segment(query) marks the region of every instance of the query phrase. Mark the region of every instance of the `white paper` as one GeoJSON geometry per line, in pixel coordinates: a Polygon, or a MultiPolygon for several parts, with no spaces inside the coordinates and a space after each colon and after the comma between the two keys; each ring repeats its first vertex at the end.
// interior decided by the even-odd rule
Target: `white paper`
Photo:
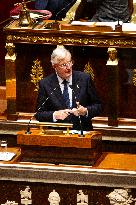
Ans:
{"type": "Polygon", "coordinates": [[[0,152],[0,161],[10,161],[15,155],[15,153],[11,152],[0,152]]]}

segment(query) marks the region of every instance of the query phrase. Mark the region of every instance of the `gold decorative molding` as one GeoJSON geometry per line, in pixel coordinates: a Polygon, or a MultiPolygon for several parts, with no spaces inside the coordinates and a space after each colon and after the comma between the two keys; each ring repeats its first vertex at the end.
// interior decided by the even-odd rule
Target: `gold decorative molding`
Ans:
{"type": "Polygon", "coordinates": [[[104,36],[102,35],[96,38],[95,35],[86,35],[86,37],[79,35],[75,35],[67,32],[63,37],[60,37],[61,33],[59,36],[53,36],[54,34],[51,35],[51,34],[38,35],[34,36],[25,34],[27,33],[22,34],[10,35],[7,36],[7,42],[17,43],[17,42],[36,43],[52,44],[59,45],[57,44],[70,45],[86,45],[102,47],[121,47],[123,48],[134,47],[132,48],[136,47],[136,41],[134,38],[133,40],[129,38],[125,39],[117,38],[109,36],[104,36]]]}
{"type": "Polygon", "coordinates": [[[32,67],[31,74],[30,73],[31,78],[31,82],[35,85],[35,87],[34,91],[38,91],[39,87],[39,82],[43,77],[43,69],[41,65],[41,63],[37,58],[34,62],[33,60],[34,64],[32,67]]]}
{"type": "Polygon", "coordinates": [[[134,69],[133,72],[133,76],[132,81],[134,86],[136,86],[136,69],[134,69]]]}
{"type": "Polygon", "coordinates": [[[89,73],[90,74],[93,81],[94,81],[94,77],[95,77],[93,69],[90,64],[89,61],[85,66],[84,72],[89,73]]]}

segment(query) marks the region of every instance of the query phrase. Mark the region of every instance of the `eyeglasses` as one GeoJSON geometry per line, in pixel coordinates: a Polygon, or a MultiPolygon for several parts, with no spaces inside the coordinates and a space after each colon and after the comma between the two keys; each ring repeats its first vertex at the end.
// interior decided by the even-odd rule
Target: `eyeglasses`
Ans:
{"type": "Polygon", "coordinates": [[[72,63],[72,61],[69,61],[69,62],[59,65],[57,65],[61,68],[67,67],[71,65],[72,63]]]}

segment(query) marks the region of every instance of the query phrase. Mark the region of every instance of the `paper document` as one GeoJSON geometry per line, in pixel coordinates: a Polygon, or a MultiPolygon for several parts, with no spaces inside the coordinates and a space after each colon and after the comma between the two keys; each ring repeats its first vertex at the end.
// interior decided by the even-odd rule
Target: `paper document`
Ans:
{"type": "Polygon", "coordinates": [[[11,152],[0,152],[0,161],[10,161],[15,155],[15,153],[11,152]]]}

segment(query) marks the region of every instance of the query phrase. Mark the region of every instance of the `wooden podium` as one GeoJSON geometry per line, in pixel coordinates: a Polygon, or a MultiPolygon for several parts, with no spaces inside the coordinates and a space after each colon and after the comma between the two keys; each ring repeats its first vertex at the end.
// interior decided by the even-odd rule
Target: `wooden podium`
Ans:
{"type": "Polygon", "coordinates": [[[49,134],[41,133],[40,129],[33,128],[31,134],[27,134],[23,131],[18,132],[17,139],[17,143],[20,145],[21,149],[21,157],[20,161],[45,163],[62,164],[88,165],[93,165],[100,156],[101,154],[101,138],[102,138],[100,133],[95,131],[91,131],[86,134],[82,137],[81,137],[77,134],[67,134],[62,133],[58,134],[58,131],[54,132],[54,134],[49,134]]]}

